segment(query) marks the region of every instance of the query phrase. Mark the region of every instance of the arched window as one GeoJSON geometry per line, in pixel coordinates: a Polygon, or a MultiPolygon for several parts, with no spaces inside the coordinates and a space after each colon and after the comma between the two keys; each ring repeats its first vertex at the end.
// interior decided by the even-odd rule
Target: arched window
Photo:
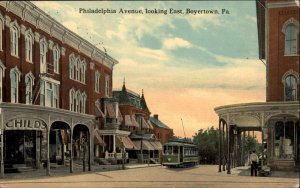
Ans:
{"type": "Polygon", "coordinates": [[[75,58],[74,54],[71,54],[69,57],[69,78],[71,79],[75,79],[74,75],[75,69],[75,58]]]}
{"type": "Polygon", "coordinates": [[[2,91],[3,89],[2,90],[3,86],[3,80],[2,79],[4,78],[5,74],[5,69],[6,69],[2,62],[1,61],[0,59],[0,102],[2,102],[3,98],[2,100],[3,96],[2,98],[3,94],[2,91]]]}
{"type": "Polygon", "coordinates": [[[77,91],[76,98],[76,110],[74,111],[79,112],[80,112],[80,108],[82,104],[81,103],[81,95],[80,91],[77,91]]]}
{"type": "Polygon", "coordinates": [[[287,25],[285,29],[285,54],[296,54],[297,52],[297,28],[295,24],[291,23],[287,25]]]}
{"type": "Polygon", "coordinates": [[[4,22],[5,24],[5,20],[2,14],[0,12],[0,51],[2,51],[3,50],[2,45],[3,41],[2,43],[3,39],[2,32],[3,31],[5,27],[4,22]]]}
{"type": "Polygon", "coordinates": [[[99,93],[100,91],[100,74],[98,70],[95,72],[95,91],[99,93]]]}
{"type": "Polygon", "coordinates": [[[18,103],[18,94],[19,90],[18,89],[20,78],[21,73],[17,67],[16,67],[12,69],[11,69],[10,73],[11,85],[11,103],[18,103]]]}
{"type": "Polygon", "coordinates": [[[296,79],[294,75],[289,75],[287,76],[286,76],[284,84],[285,101],[293,101],[297,100],[297,83],[296,79]]]}
{"type": "Polygon", "coordinates": [[[26,92],[26,104],[32,104],[33,100],[32,102],[32,96],[33,98],[32,94],[34,82],[34,76],[31,71],[27,74],[26,74],[25,78],[26,92]]]}
{"type": "Polygon", "coordinates": [[[82,111],[80,112],[85,113],[86,113],[86,99],[87,97],[85,91],[82,95],[82,111]]]}
{"type": "Polygon", "coordinates": [[[59,73],[59,66],[60,52],[59,47],[56,45],[53,49],[53,61],[54,71],[55,73],[59,73]]]}
{"type": "Polygon", "coordinates": [[[105,96],[108,97],[109,96],[110,88],[110,79],[109,75],[106,75],[105,78],[105,96]]]}
{"type": "Polygon", "coordinates": [[[33,49],[32,51],[33,43],[34,39],[33,34],[31,30],[29,30],[26,32],[25,39],[25,58],[27,62],[32,62],[32,55],[33,49]]]}
{"type": "Polygon", "coordinates": [[[46,64],[47,56],[46,52],[47,54],[47,44],[44,38],[40,40],[40,73],[46,73],[47,71],[47,66],[46,64]]]}
{"type": "Polygon", "coordinates": [[[17,27],[13,26],[10,28],[11,48],[11,55],[18,57],[18,31],[17,27]]]}
{"type": "Polygon", "coordinates": [[[70,103],[69,107],[70,111],[74,111],[74,102],[75,92],[73,88],[69,91],[69,103],[70,103]]]}

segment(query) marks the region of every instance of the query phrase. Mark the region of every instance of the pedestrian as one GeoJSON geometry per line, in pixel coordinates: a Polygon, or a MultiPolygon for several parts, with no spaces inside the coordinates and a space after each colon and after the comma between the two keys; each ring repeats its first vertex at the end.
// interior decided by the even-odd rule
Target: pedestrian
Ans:
{"type": "Polygon", "coordinates": [[[259,160],[257,154],[255,153],[255,149],[250,156],[251,166],[251,176],[255,175],[256,177],[257,175],[258,161],[259,160]]]}

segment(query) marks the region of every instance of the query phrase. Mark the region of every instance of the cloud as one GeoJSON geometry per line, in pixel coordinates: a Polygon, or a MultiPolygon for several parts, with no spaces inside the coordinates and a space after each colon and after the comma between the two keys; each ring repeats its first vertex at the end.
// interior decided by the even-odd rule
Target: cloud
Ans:
{"type": "Polygon", "coordinates": [[[170,50],[178,48],[189,48],[191,47],[191,43],[188,41],[181,38],[176,37],[174,38],[169,38],[164,40],[163,44],[163,48],[166,49],[170,50]]]}

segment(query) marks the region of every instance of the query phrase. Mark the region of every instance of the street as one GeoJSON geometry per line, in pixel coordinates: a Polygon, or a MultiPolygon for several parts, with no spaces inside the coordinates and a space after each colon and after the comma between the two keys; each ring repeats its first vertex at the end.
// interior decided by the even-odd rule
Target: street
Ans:
{"type": "Polygon", "coordinates": [[[233,174],[229,175],[224,172],[221,173],[217,172],[217,166],[209,165],[200,165],[196,167],[175,169],[176,168],[168,168],[160,166],[140,168],[121,170],[95,172],[77,173],[71,175],[67,173],[65,175],[48,177],[45,176],[41,177],[34,177],[32,178],[28,177],[20,179],[2,179],[0,182],[0,188],[31,187],[48,188],[53,187],[57,188],[70,187],[74,188],[77,187],[130,187],[167,187],[173,188],[198,187],[208,187],[206,188],[216,187],[221,188],[226,187],[244,187],[249,188],[272,187],[283,187],[285,188],[290,187],[299,188],[299,179],[296,177],[291,178],[265,177],[261,177],[239,176],[233,172],[233,174]]]}

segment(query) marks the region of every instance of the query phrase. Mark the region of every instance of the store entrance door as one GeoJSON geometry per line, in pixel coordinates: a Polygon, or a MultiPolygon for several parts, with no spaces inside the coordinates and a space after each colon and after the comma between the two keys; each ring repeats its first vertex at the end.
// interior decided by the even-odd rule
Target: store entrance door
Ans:
{"type": "Polygon", "coordinates": [[[297,157],[296,155],[296,160],[299,164],[300,162],[300,128],[299,121],[296,125],[296,135],[297,141],[296,145],[297,144],[296,151],[297,157]]]}
{"type": "Polygon", "coordinates": [[[8,164],[14,165],[15,164],[26,164],[26,166],[30,166],[33,167],[35,166],[36,154],[36,131],[28,130],[7,130],[6,132],[5,130],[4,140],[5,154],[4,159],[5,157],[5,163],[8,164]]]}

